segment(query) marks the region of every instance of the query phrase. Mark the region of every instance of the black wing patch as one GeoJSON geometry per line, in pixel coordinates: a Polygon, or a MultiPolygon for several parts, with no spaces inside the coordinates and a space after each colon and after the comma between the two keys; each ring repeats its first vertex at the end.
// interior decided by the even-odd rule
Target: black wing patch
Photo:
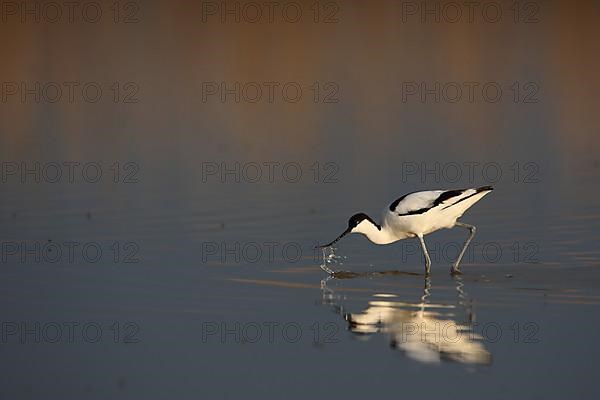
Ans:
{"type": "Polygon", "coordinates": [[[392,202],[389,207],[389,210],[393,212],[401,201],[405,199],[408,195],[415,193],[417,192],[415,191],[416,192],[411,192],[404,195],[392,202]]]}
{"type": "MultiPolygon", "coordinates": [[[[468,189],[463,189],[461,190],[452,190],[444,192],[437,198],[434,201],[430,206],[415,210],[412,210],[403,214],[397,214],[400,216],[404,216],[422,214],[439,205],[445,201],[451,198],[459,196],[468,189]]],[[[400,201],[409,195],[407,194],[394,202],[390,207],[390,210],[393,211],[400,201]]]]}
{"type": "Polygon", "coordinates": [[[492,191],[494,187],[490,186],[484,186],[476,189],[476,192],[470,195],[459,200],[458,201],[443,208],[441,209],[443,210],[455,205],[476,195],[484,191],[492,191]]]}
{"type": "Polygon", "coordinates": [[[407,212],[403,214],[398,214],[398,216],[404,216],[420,214],[424,213],[432,208],[433,207],[426,207],[428,208],[417,209],[419,210],[414,210],[407,212]]]}
{"type": "Polygon", "coordinates": [[[468,189],[464,189],[460,190],[452,190],[444,192],[435,200],[431,208],[435,207],[436,206],[453,197],[459,196],[460,195],[466,191],[468,189]]]}

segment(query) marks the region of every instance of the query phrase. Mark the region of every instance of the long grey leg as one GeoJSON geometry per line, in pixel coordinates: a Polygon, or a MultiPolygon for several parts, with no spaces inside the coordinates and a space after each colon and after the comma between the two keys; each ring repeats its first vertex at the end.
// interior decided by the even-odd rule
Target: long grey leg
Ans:
{"type": "Polygon", "coordinates": [[[460,270],[459,265],[462,258],[469,244],[475,235],[476,231],[476,227],[472,225],[460,222],[456,222],[455,226],[466,228],[471,232],[465,243],[456,261],[452,264],[451,271],[452,274],[461,274],[460,270]]]}
{"type": "Polygon", "coordinates": [[[429,255],[423,238],[423,235],[417,235],[418,238],[420,242],[425,259],[426,276],[430,274],[430,269],[431,263],[429,255]]]}

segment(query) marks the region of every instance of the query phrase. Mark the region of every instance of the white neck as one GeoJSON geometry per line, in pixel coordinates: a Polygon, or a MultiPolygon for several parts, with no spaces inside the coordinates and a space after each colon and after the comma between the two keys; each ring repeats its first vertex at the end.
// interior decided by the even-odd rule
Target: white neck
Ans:
{"type": "Polygon", "coordinates": [[[383,227],[379,227],[374,224],[370,221],[365,219],[358,224],[352,231],[352,233],[359,233],[364,235],[372,242],[376,244],[388,244],[394,242],[399,239],[392,235],[391,236],[389,231],[383,227]]]}

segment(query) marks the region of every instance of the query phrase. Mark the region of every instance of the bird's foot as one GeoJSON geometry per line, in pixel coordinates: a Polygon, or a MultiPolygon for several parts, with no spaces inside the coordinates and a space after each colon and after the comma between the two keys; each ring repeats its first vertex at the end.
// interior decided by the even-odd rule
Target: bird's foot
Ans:
{"type": "Polygon", "coordinates": [[[462,272],[455,266],[453,264],[450,270],[450,274],[453,276],[462,275],[462,272]]]}

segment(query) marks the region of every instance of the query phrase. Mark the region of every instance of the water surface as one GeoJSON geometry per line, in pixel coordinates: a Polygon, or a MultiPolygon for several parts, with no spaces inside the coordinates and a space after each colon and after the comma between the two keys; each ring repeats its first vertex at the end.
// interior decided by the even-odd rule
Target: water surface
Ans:
{"type": "Polygon", "coordinates": [[[23,24],[13,21],[0,25],[0,31],[16,39],[1,43],[3,82],[96,81],[108,88],[112,82],[136,82],[138,103],[13,101],[0,103],[0,160],[4,163],[98,163],[104,172],[99,182],[31,180],[8,174],[0,185],[0,238],[4,246],[0,276],[2,339],[0,391],[3,398],[275,398],[404,396],[484,398],[596,398],[600,295],[598,117],[597,4],[541,2],[537,23],[516,24],[509,18],[496,23],[402,23],[400,4],[385,1],[370,6],[341,2],[337,23],[202,23],[200,4],[147,2],[141,5],[138,24],[23,24]],[[328,266],[341,272],[330,278],[320,267],[324,258],[313,246],[331,240],[345,229],[349,215],[364,211],[377,220],[383,208],[400,195],[419,189],[450,189],[490,184],[496,188],[462,218],[479,229],[462,263],[463,276],[451,277],[448,269],[467,234],[462,230],[437,232],[426,238],[432,257],[432,277],[426,279],[418,242],[408,240],[388,246],[375,246],[353,235],[338,243],[328,266]],[[306,93],[300,102],[202,101],[202,82],[298,82],[306,93]],[[504,90],[502,101],[403,101],[403,82],[498,82],[504,90]],[[338,102],[315,102],[310,87],[335,82],[338,102]],[[514,101],[511,85],[537,84],[536,102],[514,101]],[[273,179],[268,178],[268,165],[277,165],[273,179]],[[223,166],[235,172],[220,176],[223,166]],[[257,164],[263,175],[253,179],[257,164]]]}

